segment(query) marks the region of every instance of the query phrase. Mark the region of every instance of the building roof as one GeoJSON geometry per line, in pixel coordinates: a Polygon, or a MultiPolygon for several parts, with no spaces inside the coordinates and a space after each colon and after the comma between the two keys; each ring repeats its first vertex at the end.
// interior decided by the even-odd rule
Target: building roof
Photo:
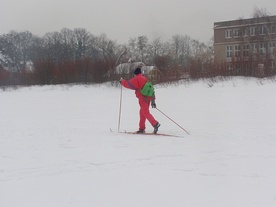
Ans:
{"type": "Polygon", "coordinates": [[[255,25],[259,23],[260,24],[276,22],[276,15],[274,16],[268,16],[255,18],[243,19],[233,20],[227,21],[215,22],[214,25],[214,29],[221,29],[225,27],[229,27],[228,28],[232,26],[233,27],[249,25],[255,25]]]}

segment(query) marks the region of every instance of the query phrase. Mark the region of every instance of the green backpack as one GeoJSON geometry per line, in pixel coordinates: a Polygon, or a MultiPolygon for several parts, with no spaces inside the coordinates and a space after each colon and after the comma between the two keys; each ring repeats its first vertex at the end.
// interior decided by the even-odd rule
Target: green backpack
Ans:
{"type": "Polygon", "coordinates": [[[152,83],[150,82],[146,82],[146,83],[140,91],[142,95],[152,97],[154,96],[154,88],[152,83]]]}

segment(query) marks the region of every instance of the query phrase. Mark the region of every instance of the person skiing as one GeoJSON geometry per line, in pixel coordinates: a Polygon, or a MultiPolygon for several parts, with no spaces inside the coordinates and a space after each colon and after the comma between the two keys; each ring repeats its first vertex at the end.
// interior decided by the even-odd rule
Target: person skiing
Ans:
{"type": "Polygon", "coordinates": [[[150,102],[152,107],[152,108],[156,108],[155,97],[155,95],[151,96],[153,97],[148,96],[144,96],[140,91],[144,86],[147,82],[147,78],[141,74],[141,67],[137,67],[134,72],[135,77],[131,79],[128,81],[122,78],[119,80],[120,84],[126,88],[134,90],[140,106],[140,110],[139,113],[140,117],[139,126],[139,130],[135,133],[145,133],[146,126],[145,123],[147,119],[153,127],[154,129],[153,133],[157,133],[159,126],[160,128],[160,123],[153,117],[149,110],[150,102]]]}

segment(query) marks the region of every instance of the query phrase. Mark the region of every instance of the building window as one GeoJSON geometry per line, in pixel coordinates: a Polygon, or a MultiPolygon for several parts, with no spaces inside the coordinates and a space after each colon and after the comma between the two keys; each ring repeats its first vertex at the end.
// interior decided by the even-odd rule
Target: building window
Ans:
{"type": "Polygon", "coordinates": [[[243,57],[249,57],[249,45],[247,44],[245,45],[243,45],[243,57]]]}
{"type": "Polygon", "coordinates": [[[266,31],[265,33],[266,29],[265,26],[261,26],[259,29],[259,34],[261,35],[265,35],[266,31]]]}
{"type": "Polygon", "coordinates": [[[257,55],[257,43],[252,43],[251,46],[252,55],[254,56],[257,55]]]}
{"type": "Polygon", "coordinates": [[[275,57],[274,58],[275,48],[275,43],[274,42],[270,42],[269,45],[268,51],[270,56],[270,58],[274,59],[275,57]]]}
{"type": "Polygon", "coordinates": [[[235,45],[234,48],[234,56],[236,57],[240,57],[240,45],[235,45]]]}
{"type": "Polygon", "coordinates": [[[226,30],[225,33],[225,38],[231,38],[232,34],[232,31],[230,30],[226,30]]]}
{"type": "Polygon", "coordinates": [[[272,26],[271,27],[271,33],[274,34],[276,33],[276,26],[274,25],[272,26]]]}
{"type": "Polygon", "coordinates": [[[271,68],[274,69],[276,68],[276,62],[273,61],[271,64],[271,68]]]}
{"type": "Polygon", "coordinates": [[[265,55],[266,53],[266,43],[260,43],[259,51],[260,55],[265,55]]]}
{"type": "Polygon", "coordinates": [[[234,29],[233,34],[234,32],[233,36],[234,34],[234,38],[236,38],[240,37],[240,29],[234,29]]]}
{"type": "Polygon", "coordinates": [[[232,56],[232,46],[226,46],[226,56],[227,58],[231,58],[232,56]]]}
{"type": "Polygon", "coordinates": [[[256,32],[257,28],[255,27],[251,27],[250,30],[250,35],[252,36],[256,36],[256,32]]]}
{"type": "Polygon", "coordinates": [[[244,38],[245,37],[249,35],[249,28],[244,28],[243,33],[244,38]]]}

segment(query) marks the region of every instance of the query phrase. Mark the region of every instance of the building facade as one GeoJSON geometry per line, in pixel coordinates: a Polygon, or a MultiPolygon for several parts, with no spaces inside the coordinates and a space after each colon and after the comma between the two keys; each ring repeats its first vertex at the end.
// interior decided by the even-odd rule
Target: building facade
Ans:
{"type": "Polygon", "coordinates": [[[233,21],[215,22],[214,25],[214,60],[216,64],[225,65],[226,69],[230,71],[242,72],[246,75],[259,75],[256,73],[272,72],[272,73],[276,71],[276,52],[275,48],[276,44],[276,16],[266,16],[264,17],[259,17],[255,18],[234,20],[233,21]]]}

